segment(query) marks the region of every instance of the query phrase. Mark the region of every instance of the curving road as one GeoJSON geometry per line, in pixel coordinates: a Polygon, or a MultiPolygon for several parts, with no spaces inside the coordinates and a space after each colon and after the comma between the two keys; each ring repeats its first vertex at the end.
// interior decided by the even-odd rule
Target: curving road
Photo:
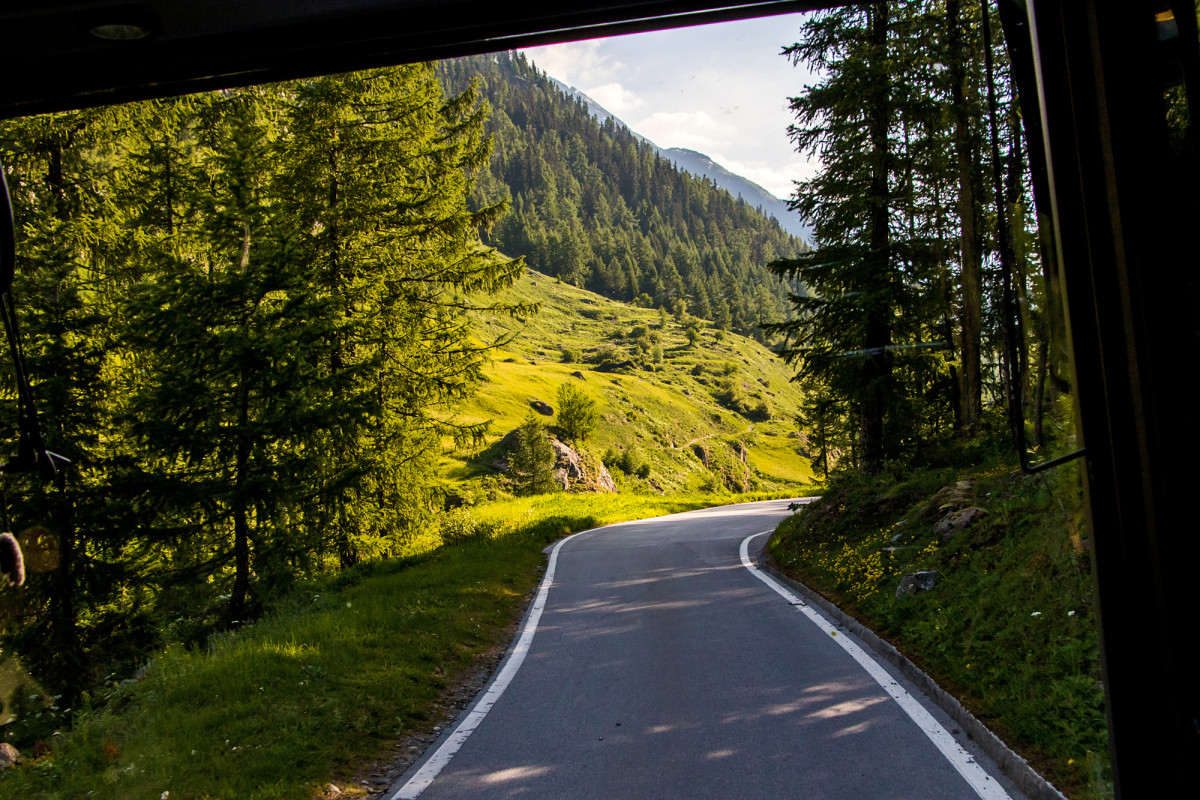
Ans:
{"type": "Polygon", "coordinates": [[[1018,798],[984,758],[963,750],[971,746],[949,721],[903,681],[857,650],[848,634],[836,630],[795,597],[745,565],[741,550],[759,553],[767,537],[746,538],[772,528],[789,513],[787,499],[704,510],[592,530],[560,542],[554,550],[543,591],[530,610],[521,636],[477,706],[457,722],[387,794],[389,798],[718,798],[1018,798]]]}

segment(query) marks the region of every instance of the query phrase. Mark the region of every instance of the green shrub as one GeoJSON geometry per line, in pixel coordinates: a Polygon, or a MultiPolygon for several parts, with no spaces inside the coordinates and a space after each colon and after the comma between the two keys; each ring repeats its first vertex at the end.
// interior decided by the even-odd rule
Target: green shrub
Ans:
{"type": "Polygon", "coordinates": [[[625,360],[625,354],[622,349],[610,343],[606,343],[599,346],[591,355],[590,359],[592,363],[599,365],[609,362],[619,362],[625,360]]]}
{"type": "Polygon", "coordinates": [[[467,541],[480,540],[489,538],[491,533],[490,526],[484,525],[475,517],[471,513],[470,508],[459,508],[447,513],[441,523],[439,531],[443,542],[447,544],[459,544],[467,541]]]}
{"type": "Polygon", "coordinates": [[[558,406],[557,423],[565,439],[578,443],[584,443],[595,430],[598,419],[595,402],[573,383],[568,382],[561,384],[557,392],[557,402],[558,406]]]}
{"type": "Polygon", "coordinates": [[[630,447],[619,453],[612,448],[607,449],[602,457],[602,462],[610,469],[618,469],[625,474],[645,479],[651,475],[651,468],[636,448],[630,447]]]}

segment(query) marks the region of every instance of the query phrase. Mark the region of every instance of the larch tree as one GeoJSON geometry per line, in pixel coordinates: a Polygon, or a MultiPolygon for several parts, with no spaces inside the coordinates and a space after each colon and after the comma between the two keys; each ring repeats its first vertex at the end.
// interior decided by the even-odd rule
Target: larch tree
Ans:
{"type": "Polygon", "coordinates": [[[332,405],[331,377],[313,367],[315,351],[329,335],[325,300],[313,293],[303,262],[295,256],[289,233],[274,212],[275,145],[277,105],[269,89],[247,89],[207,98],[196,130],[199,163],[207,178],[186,201],[201,220],[192,238],[159,263],[155,272],[131,292],[127,337],[144,375],[129,406],[132,433],[146,459],[151,495],[165,506],[159,519],[199,542],[214,575],[227,582],[228,601],[224,617],[230,625],[255,613],[252,576],[272,576],[279,554],[305,546],[279,519],[290,502],[316,491],[309,483],[320,434],[335,435],[352,416],[349,408],[332,405]]]}
{"type": "Polygon", "coordinates": [[[482,245],[478,236],[508,208],[503,202],[472,210],[466,205],[473,173],[486,165],[490,143],[482,133],[487,111],[471,89],[451,99],[443,98],[430,65],[413,65],[316,79],[295,85],[288,114],[290,137],[285,148],[285,205],[297,233],[295,241],[300,259],[311,266],[313,283],[330,300],[332,334],[325,344],[324,368],[333,376],[347,375],[347,391],[360,398],[364,409],[348,434],[328,441],[324,474],[330,487],[324,527],[342,565],[385,553],[425,510],[428,465],[444,436],[467,441],[481,432],[480,427],[456,425],[447,411],[472,392],[480,376],[487,344],[471,344],[471,312],[528,313],[531,309],[495,303],[489,298],[513,283],[524,265],[482,245]]]}
{"type": "Polygon", "coordinates": [[[898,315],[911,289],[900,273],[891,226],[895,156],[891,137],[896,115],[893,96],[894,76],[889,51],[891,9],[885,1],[813,15],[804,25],[804,39],[784,51],[794,62],[807,62],[822,71],[823,81],[790,101],[797,120],[788,130],[798,149],[818,155],[824,167],[813,179],[799,183],[790,205],[813,225],[815,249],[794,259],[774,261],[771,268],[784,279],[803,282],[811,294],[791,296],[799,315],[795,320],[767,327],[790,338],[784,357],[799,366],[800,375],[822,380],[836,396],[847,399],[857,422],[861,470],[877,473],[890,453],[886,426],[896,394],[893,351],[898,315]]]}

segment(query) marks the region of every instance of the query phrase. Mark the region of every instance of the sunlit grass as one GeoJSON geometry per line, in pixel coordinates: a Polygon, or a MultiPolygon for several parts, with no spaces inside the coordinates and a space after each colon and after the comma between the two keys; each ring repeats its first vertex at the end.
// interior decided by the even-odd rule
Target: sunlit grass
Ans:
{"type": "Polygon", "coordinates": [[[737,440],[748,444],[753,489],[769,490],[812,481],[811,469],[792,434],[802,395],[788,366],[757,341],[733,334],[720,334],[707,326],[695,347],[689,345],[682,325],[670,316],[664,322],[658,311],[621,304],[529,270],[505,297],[507,301],[540,304],[542,311],[524,323],[504,317],[480,316],[478,333],[482,341],[520,332],[485,368],[486,383],[455,415],[461,422],[492,423],[482,449],[446,453],[438,467],[451,486],[463,491],[490,471],[491,454],[479,456],[524,420],[533,398],[554,404],[556,389],[569,381],[596,402],[601,419],[586,447],[598,455],[609,448],[636,447],[651,464],[656,485],[668,493],[690,492],[711,481],[695,473],[706,472],[688,444],[698,439],[727,448],[737,440]],[[642,357],[646,367],[611,373],[595,371],[587,355],[606,342],[628,352],[631,342],[623,337],[638,326],[659,338],[664,358],[656,364],[642,357]],[[721,406],[712,395],[726,368],[747,388],[770,401],[775,418],[755,423],[721,406]],[[561,362],[564,350],[577,354],[583,361],[561,362]]]}

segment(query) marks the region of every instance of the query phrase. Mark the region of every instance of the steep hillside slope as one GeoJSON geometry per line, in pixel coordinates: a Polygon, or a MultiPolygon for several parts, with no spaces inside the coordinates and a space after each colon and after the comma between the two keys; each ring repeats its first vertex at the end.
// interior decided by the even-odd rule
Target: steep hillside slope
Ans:
{"type": "Polygon", "coordinates": [[[776,197],[760,185],[729,170],[705,154],[685,148],[667,148],[659,151],[663,156],[673,162],[677,167],[694,175],[709,179],[717,185],[778,221],[787,232],[807,242],[811,241],[812,232],[810,227],[794,212],[789,209],[786,201],[776,197]]]}
{"type": "Polygon", "coordinates": [[[518,52],[440,61],[436,68],[445,91],[454,95],[474,87],[491,108],[488,126],[494,145],[489,163],[478,175],[475,202],[482,207],[509,196],[512,209],[488,232],[486,242],[513,256],[525,256],[528,266],[604,296],[674,311],[681,308],[718,326],[762,339],[761,323],[787,317],[789,287],[766,268],[770,261],[795,257],[807,247],[747,201],[732,196],[709,180],[681,171],[654,147],[611,119],[600,122],[590,114],[585,101],[573,99],[518,52]]]}
{"type": "Polygon", "coordinates": [[[493,488],[497,472],[489,466],[499,455],[498,441],[527,417],[534,399],[554,405],[557,388],[565,382],[575,384],[597,403],[601,421],[586,448],[594,456],[630,454],[633,463],[649,465],[649,474],[643,478],[613,470],[620,489],[662,492],[697,490],[738,492],[781,488],[811,481],[812,473],[793,420],[802,397],[784,363],[754,340],[702,326],[694,327],[695,345],[689,342],[686,325],[661,312],[629,306],[572,286],[530,269],[505,300],[541,303],[541,312],[524,322],[499,317],[483,318],[478,327],[481,338],[511,338],[486,371],[486,383],[458,417],[464,421],[494,423],[482,450],[447,455],[444,465],[449,490],[475,493],[493,488]]]}
{"type": "Polygon", "coordinates": [[[586,105],[589,113],[601,123],[610,120],[619,128],[628,129],[635,139],[650,146],[661,155],[675,164],[678,169],[685,170],[695,176],[709,179],[734,197],[744,199],[750,206],[760,209],[779,223],[785,231],[806,241],[811,240],[811,228],[794,212],[789,209],[785,200],[776,197],[761,186],[740,175],[732,172],[705,154],[690,149],[674,147],[663,149],[635,131],[626,123],[578,88],[570,87],[553,78],[548,79],[570,98],[586,105]]]}

